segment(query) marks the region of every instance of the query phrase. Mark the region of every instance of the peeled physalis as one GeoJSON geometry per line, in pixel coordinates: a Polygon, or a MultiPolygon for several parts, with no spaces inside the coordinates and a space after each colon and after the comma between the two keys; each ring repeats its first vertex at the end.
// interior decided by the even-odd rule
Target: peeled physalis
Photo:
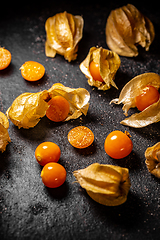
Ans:
{"type": "Polygon", "coordinates": [[[19,128],[25,128],[27,129],[36,126],[40,120],[40,119],[46,115],[46,112],[49,107],[49,103],[48,105],[49,100],[56,96],[61,96],[67,100],[69,104],[69,111],[68,115],[65,120],[66,121],[77,118],[83,114],[86,115],[88,110],[89,104],[90,95],[88,91],[86,89],[80,88],[76,88],[78,89],[66,87],[63,85],[58,83],[53,85],[50,89],[35,93],[24,93],[17,97],[9,108],[6,113],[8,118],[19,128]]]}
{"type": "Polygon", "coordinates": [[[103,164],[95,163],[87,167],[87,168],[75,171],[73,173],[82,188],[85,188],[88,194],[92,199],[101,204],[108,206],[115,206],[119,205],[123,203],[127,200],[127,197],[130,187],[129,170],[126,168],[124,168],[117,166],[103,164]]]}
{"type": "Polygon", "coordinates": [[[0,113],[0,151],[3,152],[6,150],[6,147],[9,142],[11,142],[8,132],[9,124],[9,122],[6,116],[1,111],[0,113]]]}
{"type": "MultiPolygon", "coordinates": [[[[128,109],[136,107],[136,102],[137,96],[139,96],[143,93],[147,86],[153,86],[157,91],[160,87],[160,77],[158,74],[154,73],[145,73],[140,75],[139,75],[134,78],[127,83],[123,88],[120,93],[119,98],[114,99],[110,102],[112,103],[119,104],[123,103],[124,104],[122,109],[123,109],[125,115],[127,116],[128,114],[128,109]]],[[[144,127],[150,124],[160,121],[160,98],[158,101],[152,104],[147,107],[142,111],[134,114],[120,122],[121,124],[133,127],[138,128],[144,127]]]]}
{"type": "Polygon", "coordinates": [[[111,85],[117,88],[117,87],[114,81],[115,75],[120,66],[121,62],[119,56],[114,52],[108,50],[101,47],[100,48],[96,47],[92,47],[89,51],[88,55],[87,56],[84,61],[80,64],[80,70],[84,73],[88,80],[88,84],[92,86],[94,86],[101,90],[108,90],[111,86],[111,85]]]}
{"type": "Polygon", "coordinates": [[[146,161],[145,162],[149,172],[159,178],[160,178],[160,142],[157,143],[153,146],[146,149],[145,154],[146,161]]]}
{"type": "Polygon", "coordinates": [[[132,57],[138,55],[138,52],[137,45],[140,45],[145,48],[146,51],[148,51],[150,46],[153,41],[155,34],[154,27],[152,23],[147,17],[140,13],[140,11],[134,6],[130,4],[127,4],[127,5],[112,11],[111,12],[107,20],[106,27],[106,41],[109,48],[113,51],[122,56],[132,57]]]}
{"type": "Polygon", "coordinates": [[[56,53],[63,55],[65,59],[69,61],[69,62],[76,59],[77,55],[78,48],[78,44],[82,37],[83,32],[83,28],[84,22],[82,17],[80,16],[73,16],[73,15],[69,13],[65,12],[56,14],[52,17],[48,18],[45,24],[45,28],[47,36],[45,46],[45,50],[46,56],[51,57],[55,57],[56,53]]]}

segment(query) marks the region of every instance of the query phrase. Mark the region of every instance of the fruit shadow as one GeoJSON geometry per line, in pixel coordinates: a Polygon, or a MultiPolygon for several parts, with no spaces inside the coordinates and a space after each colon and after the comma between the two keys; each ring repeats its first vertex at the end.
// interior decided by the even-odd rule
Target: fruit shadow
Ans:
{"type": "Polygon", "coordinates": [[[55,188],[51,188],[45,187],[45,191],[49,197],[53,198],[51,199],[55,199],[59,200],[64,198],[67,197],[69,190],[69,186],[67,182],[66,181],[59,187],[55,188]]]}
{"type": "Polygon", "coordinates": [[[94,141],[91,145],[86,148],[81,149],[75,148],[73,148],[75,152],[79,154],[80,155],[86,156],[93,155],[96,151],[96,144],[94,141]]]}

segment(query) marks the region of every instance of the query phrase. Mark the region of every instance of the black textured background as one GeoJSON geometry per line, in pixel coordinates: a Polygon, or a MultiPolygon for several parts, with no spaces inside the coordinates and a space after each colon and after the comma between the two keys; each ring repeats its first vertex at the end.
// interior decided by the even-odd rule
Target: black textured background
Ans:
{"type": "MultiPolygon", "coordinates": [[[[0,72],[0,111],[5,112],[17,96],[24,92],[35,92],[50,88],[54,83],[59,82],[67,86],[76,88],[81,86],[89,91],[91,96],[89,110],[87,116],[83,116],[78,119],[63,123],[54,123],[44,117],[37,126],[30,130],[19,129],[10,122],[9,132],[12,142],[7,146],[7,150],[0,156],[0,239],[12,240],[17,239],[32,239],[37,240],[44,239],[65,240],[120,239],[130,240],[141,239],[159,239],[160,229],[159,219],[160,207],[160,181],[148,173],[145,163],[144,153],[147,147],[154,145],[160,138],[160,123],[154,124],[142,129],[133,129],[119,124],[124,117],[121,106],[109,105],[110,100],[119,96],[120,91],[125,84],[136,75],[151,71],[160,74],[160,53],[159,49],[160,39],[160,18],[158,2],[155,6],[153,1],[131,1],[139,10],[151,19],[155,27],[156,37],[148,52],[139,47],[139,57],[133,58],[121,57],[121,65],[117,73],[115,81],[119,89],[112,88],[104,92],[89,86],[85,77],[80,71],[79,66],[88,53],[90,47],[98,45],[107,48],[105,40],[105,26],[107,18],[111,10],[129,3],[125,1],[61,1],[30,1],[18,3],[5,3],[1,5],[0,24],[0,45],[8,49],[12,54],[12,62],[8,68],[0,72]],[[80,187],[78,183],[73,183],[75,179],[72,173],[76,169],[84,168],[95,162],[118,165],[129,168],[131,182],[131,186],[127,201],[123,205],[115,207],[107,207],[94,202],[87,194],[85,190],[80,187]],[[44,47],[46,36],[44,25],[47,18],[65,10],[75,15],[82,15],[84,19],[84,27],[83,38],[79,45],[78,58],[73,62],[69,63],[61,56],[57,55],[54,59],[45,57],[44,47]],[[62,153],[59,162],[67,169],[67,178],[65,184],[56,189],[48,189],[42,184],[40,175],[41,169],[34,156],[35,147],[43,141],[53,141],[59,145],[62,153]],[[121,160],[113,160],[105,153],[103,145],[107,134],[116,129],[130,132],[134,146],[131,155],[121,160]],[[79,125],[84,125],[90,128],[95,134],[95,140],[92,146],[84,150],[76,150],[67,142],[67,135],[70,129],[79,125]],[[21,76],[19,69],[24,62],[29,60],[37,61],[45,66],[46,72],[42,80],[32,83],[25,81],[21,76]]],[[[135,111],[130,109],[130,113],[135,111]]]]}

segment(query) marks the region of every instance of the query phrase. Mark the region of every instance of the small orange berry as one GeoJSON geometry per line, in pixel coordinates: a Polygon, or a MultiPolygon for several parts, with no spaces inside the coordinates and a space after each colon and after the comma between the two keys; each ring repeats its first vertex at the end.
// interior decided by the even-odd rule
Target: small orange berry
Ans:
{"type": "Polygon", "coordinates": [[[52,98],[48,103],[49,107],[46,112],[46,116],[52,121],[56,122],[60,122],[64,120],[65,120],[68,115],[70,108],[69,102],[63,97],[61,96],[56,96],[52,98]]]}
{"type": "Polygon", "coordinates": [[[43,65],[37,62],[33,61],[28,61],[24,63],[20,68],[22,77],[26,80],[29,81],[37,81],[41,79],[44,75],[45,71],[45,69],[43,65]]]}
{"type": "Polygon", "coordinates": [[[87,147],[91,145],[93,143],[94,139],[94,135],[92,131],[88,128],[84,126],[80,126],[76,127],[70,130],[68,134],[68,140],[71,145],[76,148],[82,149],[87,147]]]}
{"type": "Polygon", "coordinates": [[[11,61],[11,53],[6,49],[1,47],[0,50],[0,70],[2,70],[8,67],[11,61]]]}
{"type": "Polygon", "coordinates": [[[59,159],[61,154],[61,151],[58,145],[52,142],[44,142],[40,144],[39,144],[35,151],[35,157],[38,163],[43,166],[50,162],[58,162],[59,159]]]}
{"type": "Polygon", "coordinates": [[[46,186],[50,188],[56,188],[60,186],[65,182],[66,178],[66,172],[65,168],[61,165],[58,163],[52,162],[47,164],[42,168],[41,175],[42,181],[44,184],[46,186]]]}

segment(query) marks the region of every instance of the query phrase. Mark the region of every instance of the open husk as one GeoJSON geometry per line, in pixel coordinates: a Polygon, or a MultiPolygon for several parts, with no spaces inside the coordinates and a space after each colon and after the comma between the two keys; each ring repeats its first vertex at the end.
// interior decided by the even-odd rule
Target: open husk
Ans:
{"type": "Polygon", "coordinates": [[[112,11],[111,12],[107,20],[106,27],[106,41],[109,48],[113,51],[122,56],[133,57],[137,56],[138,52],[137,45],[140,45],[145,48],[146,51],[148,51],[150,46],[153,41],[155,34],[154,27],[151,21],[139,11],[136,7],[131,4],[127,4],[127,5],[112,11]]]}
{"type": "Polygon", "coordinates": [[[56,14],[56,15],[47,19],[45,24],[46,36],[45,50],[46,56],[51,57],[55,57],[56,53],[63,55],[65,59],[69,61],[69,62],[76,59],[77,55],[78,48],[78,44],[82,37],[83,32],[83,28],[84,22],[82,17],[80,16],[73,16],[73,15],[69,13],[65,12],[56,14]]]}
{"type": "Polygon", "coordinates": [[[145,154],[146,161],[145,162],[149,172],[159,178],[160,178],[160,142],[157,143],[153,146],[146,149],[145,154]]]}
{"type": "MultiPolygon", "coordinates": [[[[140,75],[139,75],[134,78],[127,83],[123,88],[120,93],[119,98],[113,99],[110,103],[120,104],[124,104],[122,109],[123,109],[125,115],[127,116],[128,114],[128,109],[136,107],[135,101],[135,97],[140,95],[141,94],[143,89],[148,85],[154,86],[157,90],[160,88],[160,77],[158,74],[154,73],[145,73],[140,75]]],[[[121,124],[133,127],[138,128],[144,127],[150,124],[160,121],[160,98],[157,102],[151,105],[145,109],[141,112],[136,113],[125,119],[120,122],[121,124]]]]}
{"type": "Polygon", "coordinates": [[[70,110],[68,115],[65,121],[67,121],[71,119],[75,119],[82,115],[82,114],[86,115],[89,107],[89,103],[90,95],[88,91],[86,89],[82,88],[72,88],[66,87],[60,83],[56,83],[48,90],[40,91],[42,92],[32,93],[24,93],[17,97],[9,108],[6,113],[8,118],[19,128],[25,128],[27,129],[36,126],[42,117],[44,117],[48,108],[49,107],[47,102],[53,97],[59,95],[64,96],[62,97],[66,98],[70,105],[70,110]]]}
{"type": "Polygon", "coordinates": [[[82,115],[82,114],[87,115],[88,110],[89,106],[90,95],[88,91],[86,89],[82,88],[72,88],[66,87],[63,85],[59,83],[55,84],[48,90],[50,97],[51,98],[55,96],[60,95],[66,99],[69,102],[70,106],[70,110],[68,115],[65,121],[67,121],[71,119],[76,119],[82,115]]]}
{"type": "Polygon", "coordinates": [[[104,164],[94,163],[87,167],[87,168],[75,171],[73,173],[82,188],[86,189],[87,192],[90,197],[97,202],[104,205],[109,206],[115,206],[119,205],[123,203],[127,200],[127,197],[130,187],[129,170],[126,168],[122,168],[122,167],[104,164]]]}
{"type": "Polygon", "coordinates": [[[84,61],[80,64],[80,70],[84,73],[88,80],[88,84],[91,86],[95,86],[96,87],[100,90],[108,90],[111,86],[111,85],[117,88],[116,84],[115,84],[114,80],[116,73],[120,66],[121,62],[119,56],[114,52],[108,50],[101,47],[91,47],[88,54],[84,61]],[[96,81],[93,78],[90,72],[89,67],[89,66],[92,61],[93,61],[99,65],[99,68],[100,74],[104,82],[96,81]]]}
{"type": "Polygon", "coordinates": [[[9,126],[9,122],[7,118],[4,113],[0,112],[0,151],[3,152],[6,150],[6,147],[9,142],[11,142],[8,131],[9,126]]]}

